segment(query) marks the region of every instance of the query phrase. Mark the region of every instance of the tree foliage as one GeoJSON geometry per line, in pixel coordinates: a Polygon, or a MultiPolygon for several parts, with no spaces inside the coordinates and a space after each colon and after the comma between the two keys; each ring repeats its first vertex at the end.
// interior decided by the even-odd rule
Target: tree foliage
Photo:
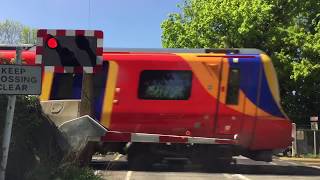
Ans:
{"type": "Polygon", "coordinates": [[[164,47],[173,48],[213,48],[234,47],[257,48],[261,49],[271,56],[276,67],[280,83],[283,106],[290,117],[299,123],[306,123],[310,115],[318,114],[320,111],[320,54],[320,1],[316,0],[298,1],[300,0],[194,0],[185,0],[184,4],[179,5],[181,12],[171,14],[161,25],[163,31],[162,38],[162,43],[164,47]]]}
{"type": "Polygon", "coordinates": [[[6,20],[2,22],[0,22],[0,44],[20,44],[18,43],[27,44],[35,44],[36,42],[36,30],[24,25],[20,23],[15,21],[6,20]]]}
{"type": "Polygon", "coordinates": [[[24,26],[21,32],[20,41],[23,44],[36,44],[37,38],[36,29],[28,27],[29,26],[24,26]]]}

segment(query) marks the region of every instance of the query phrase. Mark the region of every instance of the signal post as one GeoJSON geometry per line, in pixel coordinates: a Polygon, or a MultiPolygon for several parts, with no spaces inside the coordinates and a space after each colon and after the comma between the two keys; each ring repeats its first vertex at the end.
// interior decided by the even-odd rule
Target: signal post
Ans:
{"type": "Polygon", "coordinates": [[[8,99],[7,109],[5,122],[4,127],[4,131],[2,143],[2,151],[0,171],[0,180],[4,180],[5,178],[8,157],[10,145],[12,130],[13,121],[16,99],[16,95],[37,95],[41,94],[41,84],[42,80],[41,71],[41,66],[26,66],[22,65],[22,60],[21,56],[24,46],[16,46],[16,54],[15,65],[9,64],[0,64],[0,94],[7,95],[8,99]],[[11,81],[11,79],[19,80],[18,82],[14,81],[11,81]],[[26,81],[22,80],[24,79],[29,79],[26,81]]]}
{"type": "MultiPolygon", "coordinates": [[[[100,136],[104,136],[105,130],[99,123],[94,123],[95,114],[94,113],[94,95],[93,82],[94,74],[103,63],[102,57],[103,49],[103,31],[83,30],[52,30],[42,29],[37,32],[38,40],[38,44],[36,52],[36,62],[43,64],[47,70],[56,73],[82,73],[81,101],[79,107],[79,121],[71,121],[63,124],[65,128],[61,126],[57,128],[67,134],[70,128],[74,130],[70,133],[75,136],[76,127],[84,127],[89,125],[83,126],[83,123],[88,123],[86,120],[82,121],[81,117],[90,117],[88,122],[102,131],[95,129],[92,134],[85,137],[80,143],[87,142],[89,137],[96,137],[97,132],[101,132],[100,136]]],[[[89,153],[85,152],[90,150],[90,141],[82,151],[78,157],[78,160],[89,159],[85,156],[89,153]]],[[[73,147],[74,152],[78,150],[81,147],[73,147]]],[[[69,141],[73,141],[70,138],[69,141]]],[[[78,144],[73,142],[72,144],[78,144]]],[[[83,137],[82,133],[80,136],[83,137]]]]}
{"type": "Polygon", "coordinates": [[[314,151],[313,149],[314,153],[315,158],[317,154],[317,150],[316,146],[317,148],[316,137],[316,131],[318,131],[318,116],[312,116],[311,118],[310,116],[311,130],[313,131],[314,141],[314,151]]]}

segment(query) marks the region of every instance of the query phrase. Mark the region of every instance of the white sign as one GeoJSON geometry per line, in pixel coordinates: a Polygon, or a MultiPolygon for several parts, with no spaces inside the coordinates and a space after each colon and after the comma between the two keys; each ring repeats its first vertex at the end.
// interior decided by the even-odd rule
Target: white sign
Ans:
{"type": "Polygon", "coordinates": [[[311,130],[315,130],[314,131],[318,130],[318,122],[311,122],[311,130]]]}
{"type": "Polygon", "coordinates": [[[42,79],[41,68],[40,66],[18,65],[0,65],[0,94],[21,95],[37,95],[41,94],[41,83],[42,79]]]}
{"type": "Polygon", "coordinates": [[[297,140],[304,140],[304,131],[298,130],[297,130],[296,134],[297,132],[297,140]]]}
{"type": "Polygon", "coordinates": [[[318,116],[312,116],[311,118],[310,116],[310,121],[318,121],[318,116]]]}

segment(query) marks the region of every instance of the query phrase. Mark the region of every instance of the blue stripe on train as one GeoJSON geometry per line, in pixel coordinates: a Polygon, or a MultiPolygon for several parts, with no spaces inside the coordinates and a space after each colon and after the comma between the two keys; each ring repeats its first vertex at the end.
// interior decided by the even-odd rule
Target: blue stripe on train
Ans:
{"type": "Polygon", "coordinates": [[[82,81],[82,74],[75,74],[73,82],[73,99],[81,99],[81,95],[82,81]]]}
{"type": "Polygon", "coordinates": [[[261,108],[267,112],[268,112],[273,115],[276,116],[284,118],[285,117],[278,106],[271,92],[266,76],[264,68],[262,66],[261,70],[262,69],[261,87],[260,100],[260,104],[261,108]]]}
{"type": "Polygon", "coordinates": [[[276,103],[272,95],[267,82],[264,70],[262,67],[262,65],[260,57],[255,57],[257,58],[242,58],[244,59],[239,58],[239,62],[238,63],[234,63],[232,58],[228,59],[230,66],[230,68],[236,68],[240,69],[240,88],[251,101],[260,108],[269,113],[275,116],[282,117],[284,117],[276,103]],[[257,105],[258,100],[257,96],[258,96],[259,74],[259,69],[262,69],[262,77],[261,86],[260,101],[259,105],[257,105]]]}
{"type": "Polygon", "coordinates": [[[101,119],[102,110],[103,106],[103,103],[105,92],[107,81],[107,75],[109,67],[107,63],[104,63],[103,66],[103,70],[101,74],[101,79],[100,79],[94,83],[99,83],[104,82],[101,87],[101,84],[99,84],[100,86],[95,85],[97,88],[98,86],[98,96],[95,97],[94,103],[94,107],[95,111],[96,119],[100,121],[101,119]]]}

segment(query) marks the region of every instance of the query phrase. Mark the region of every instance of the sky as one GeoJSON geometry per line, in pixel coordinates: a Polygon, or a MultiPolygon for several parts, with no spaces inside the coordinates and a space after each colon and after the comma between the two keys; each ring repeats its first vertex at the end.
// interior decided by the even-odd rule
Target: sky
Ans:
{"type": "Polygon", "coordinates": [[[181,11],[176,5],[183,2],[183,0],[25,0],[0,0],[1,4],[0,17],[0,21],[7,19],[17,21],[23,24],[34,28],[57,29],[90,29],[103,30],[104,34],[104,47],[129,48],[161,48],[161,30],[160,26],[162,21],[166,19],[170,13],[181,11]]]}

